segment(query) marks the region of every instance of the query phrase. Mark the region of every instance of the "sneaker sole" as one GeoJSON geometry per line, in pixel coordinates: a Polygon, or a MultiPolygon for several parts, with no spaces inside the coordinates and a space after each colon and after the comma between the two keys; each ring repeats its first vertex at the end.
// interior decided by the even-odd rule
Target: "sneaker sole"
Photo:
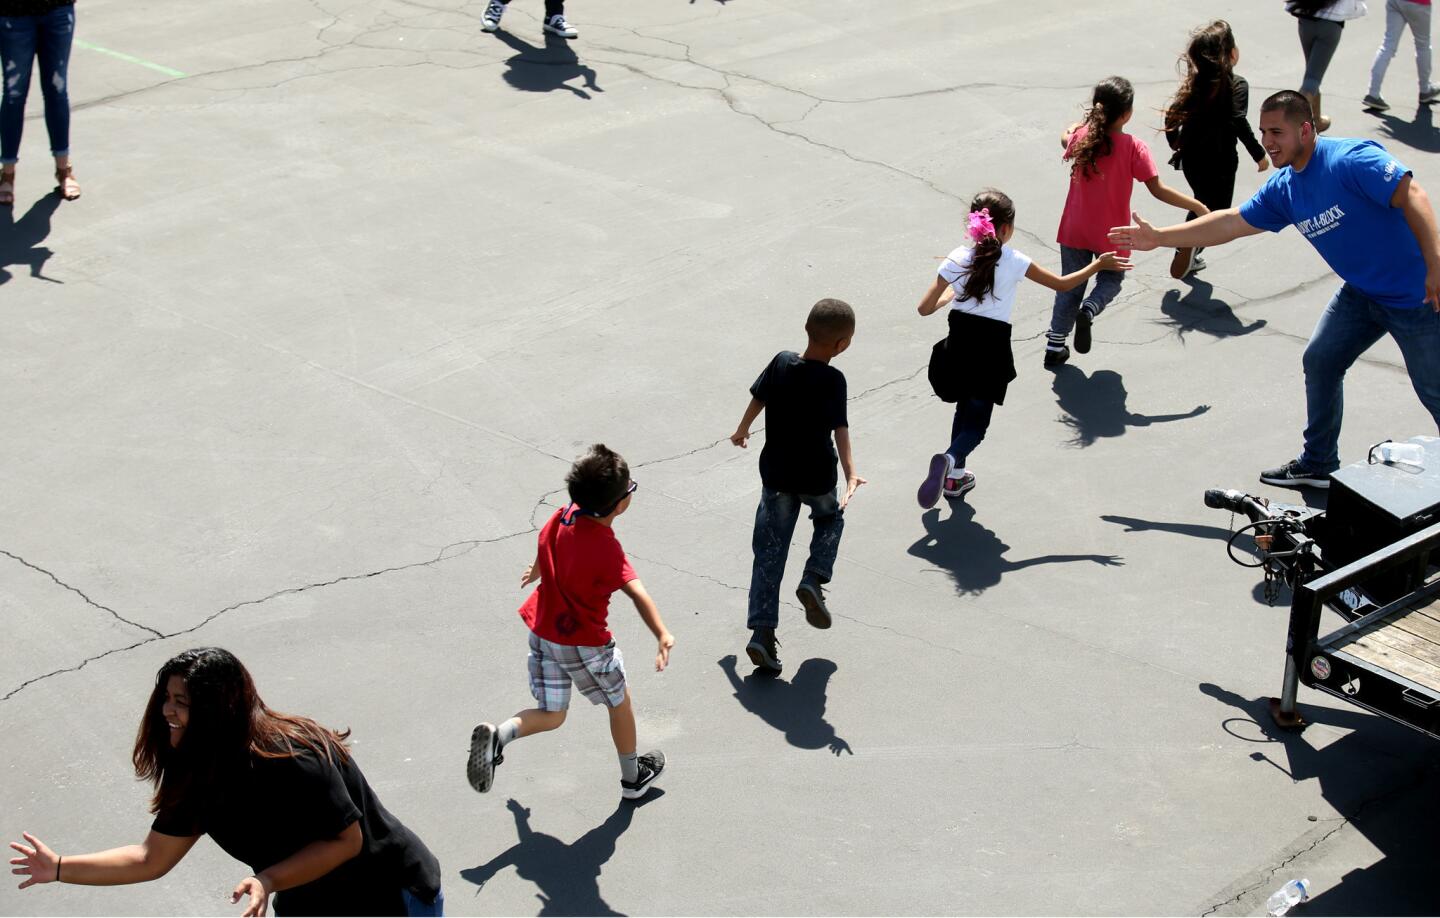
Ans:
{"type": "Polygon", "coordinates": [[[807,622],[813,627],[824,630],[832,626],[832,617],[824,605],[823,599],[815,594],[813,590],[801,585],[795,593],[805,610],[807,622]]]}
{"type": "Polygon", "coordinates": [[[578,32],[569,33],[544,26],[542,31],[568,40],[578,38],[578,32]]]}
{"type": "Polygon", "coordinates": [[[780,663],[770,658],[761,645],[753,642],[746,647],[747,656],[756,667],[767,669],[777,673],[783,671],[780,663]]]}
{"type": "Polygon", "coordinates": [[[493,33],[499,30],[499,24],[497,23],[494,25],[487,25],[482,23],[482,31],[486,33],[493,33]]]}
{"type": "Polygon", "coordinates": [[[469,759],[467,763],[467,778],[474,791],[481,793],[488,792],[493,782],[493,760],[492,756],[495,727],[490,724],[479,724],[472,731],[469,759]]]}
{"type": "Polygon", "coordinates": [[[1170,276],[1175,279],[1181,279],[1190,273],[1193,260],[1194,248],[1181,248],[1176,250],[1170,266],[1170,276]]]}
{"type": "Polygon", "coordinates": [[[634,800],[645,796],[663,772],[666,764],[664,759],[662,758],[659,766],[644,783],[634,788],[627,788],[622,783],[622,798],[634,800]]]}
{"type": "Polygon", "coordinates": [[[1082,308],[1076,318],[1074,341],[1074,351],[1081,354],[1086,354],[1090,351],[1092,342],[1092,330],[1093,318],[1082,308]]]}
{"type": "Polygon", "coordinates": [[[1291,488],[1306,487],[1321,489],[1329,489],[1329,479],[1301,478],[1274,478],[1261,475],[1258,479],[1263,483],[1275,486],[1291,488]]]}
{"type": "Polygon", "coordinates": [[[917,492],[917,501],[922,509],[929,509],[935,506],[939,499],[948,465],[946,453],[935,454],[930,461],[929,471],[917,492]]]}
{"type": "MultiPolygon", "coordinates": [[[[1388,111],[1391,107],[1387,104],[1378,104],[1362,101],[1362,110],[1380,112],[1388,111]]],[[[1419,104],[1427,104],[1422,98],[1419,104]]]]}
{"type": "Polygon", "coordinates": [[[1047,369],[1052,369],[1066,364],[1069,359],[1069,355],[1064,352],[1055,352],[1046,350],[1043,366],[1047,369]],[[1062,356],[1052,357],[1051,354],[1058,354],[1062,356]]]}

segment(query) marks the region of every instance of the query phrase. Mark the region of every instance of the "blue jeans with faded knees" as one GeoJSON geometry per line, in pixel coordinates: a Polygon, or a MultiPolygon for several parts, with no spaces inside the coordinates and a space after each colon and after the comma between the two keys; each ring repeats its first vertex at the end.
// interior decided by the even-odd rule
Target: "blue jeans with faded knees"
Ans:
{"type": "MultiPolygon", "coordinates": [[[[1440,429],[1440,316],[1428,305],[1411,308],[1393,308],[1375,302],[1347,283],[1341,286],[1323,312],[1303,356],[1308,421],[1304,433],[1304,449],[1298,461],[1305,469],[1326,474],[1339,468],[1338,439],[1343,415],[1343,379],[1350,366],[1383,335],[1388,333],[1399,346],[1414,390],[1440,429]]],[[[1377,432],[1375,440],[1383,433],[1411,435],[1410,431],[1388,432],[1377,432]]]]}
{"type": "Polygon", "coordinates": [[[777,628],[779,621],[779,593],[791,541],[802,504],[809,507],[814,528],[803,576],[822,584],[830,581],[841,535],[844,527],[843,510],[839,507],[838,494],[802,495],[762,488],[762,496],[756,515],[753,539],[754,560],[749,597],[748,628],[777,628]]]}
{"type": "MultiPolygon", "coordinates": [[[[1094,278],[1094,285],[1087,297],[1085,290],[1089,283],[1079,285],[1070,291],[1057,292],[1055,296],[1049,333],[1051,338],[1063,341],[1073,329],[1078,312],[1082,305],[1087,306],[1092,315],[1097,316],[1113,301],[1120,291],[1124,276],[1120,271],[1099,271],[1094,278]]],[[[1061,274],[1066,275],[1083,269],[1098,257],[1098,253],[1061,245],[1061,274]]]]}
{"type": "Polygon", "coordinates": [[[16,16],[0,16],[0,71],[3,75],[3,87],[0,91],[0,164],[9,165],[17,163],[24,122],[24,113],[32,74],[37,56],[42,77],[41,88],[52,156],[69,156],[70,106],[68,96],[68,68],[75,23],[74,5],[58,7],[42,15],[16,16]]]}

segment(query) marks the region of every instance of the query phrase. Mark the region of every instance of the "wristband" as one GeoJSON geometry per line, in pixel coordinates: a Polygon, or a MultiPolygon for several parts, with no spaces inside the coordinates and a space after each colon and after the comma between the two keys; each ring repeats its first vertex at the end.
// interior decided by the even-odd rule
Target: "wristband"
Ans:
{"type": "Polygon", "coordinates": [[[57,871],[55,881],[57,883],[61,882],[61,867],[63,863],[63,856],[57,856],[57,871]]]}

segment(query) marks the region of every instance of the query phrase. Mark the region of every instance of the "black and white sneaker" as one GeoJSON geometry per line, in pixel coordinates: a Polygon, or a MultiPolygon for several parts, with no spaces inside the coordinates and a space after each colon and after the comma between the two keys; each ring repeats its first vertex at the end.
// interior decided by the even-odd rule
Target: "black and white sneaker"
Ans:
{"type": "Polygon", "coordinates": [[[1200,255],[1196,254],[1193,259],[1189,272],[1191,276],[1203,270],[1208,266],[1204,259],[1200,255]]]}
{"type": "Polygon", "coordinates": [[[622,797],[626,799],[637,799],[643,797],[663,771],[665,767],[666,761],[664,754],[658,750],[653,750],[638,756],[638,771],[637,780],[633,782],[621,780],[622,797]]]}
{"type": "Polygon", "coordinates": [[[832,621],[830,613],[826,605],[821,584],[807,577],[801,581],[796,590],[797,598],[805,609],[807,622],[812,626],[818,629],[827,629],[831,627],[832,621]]]}
{"type": "Polygon", "coordinates": [[[496,727],[490,723],[482,723],[473,728],[467,767],[467,777],[470,784],[475,791],[482,793],[488,792],[492,786],[495,767],[503,762],[496,727]]]}
{"type": "Polygon", "coordinates": [[[976,476],[968,470],[960,470],[960,476],[946,479],[943,495],[946,499],[958,499],[976,487],[976,476]]]}
{"type": "Polygon", "coordinates": [[[1094,319],[1094,315],[1087,305],[1082,305],[1077,314],[1074,333],[1075,352],[1085,354],[1090,351],[1092,342],[1092,326],[1094,319]]]}
{"type": "Polygon", "coordinates": [[[778,654],[779,643],[773,628],[758,628],[753,631],[752,637],[746,648],[747,654],[754,665],[778,673],[782,671],[782,664],[778,654]]]}
{"type": "Polygon", "coordinates": [[[1279,467],[1263,471],[1260,476],[1260,481],[1267,484],[1288,488],[1309,487],[1328,489],[1331,480],[1327,473],[1314,472],[1303,467],[1298,460],[1292,460],[1279,467]]]}
{"type": "MultiPolygon", "coordinates": [[[[1362,100],[1362,107],[1366,110],[1379,112],[1383,112],[1389,110],[1390,106],[1380,95],[1368,94],[1362,100]]],[[[1422,100],[1423,105],[1423,95],[1422,100]]]]}
{"type": "Polygon", "coordinates": [[[1431,104],[1440,100],[1440,85],[1432,84],[1418,96],[1420,104],[1431,104]]]}
{"type": "Polygon", "coordinates": [[[1044,355],[1044,367],[1048,369],[1057,367],[1066,363],[1070,356],[1070,350],[1068,346],[1063,345],[1058,349],[1047,348],[1044,355]]]}
{"type": "Polygon", "coordinates": [[[578,37],[578,31],[569,24],[563,15],[558,14],[546,20],[543,26],[545,32],[567,39],[573,39],[578,37]]]}
{"type": "Polygon", "coordinates": [[[490,0],[481,18],[482,30],[486,32],[494,32],[498,30],[501,19],[506,9],[506,5],[498,0],[490,0]]]}

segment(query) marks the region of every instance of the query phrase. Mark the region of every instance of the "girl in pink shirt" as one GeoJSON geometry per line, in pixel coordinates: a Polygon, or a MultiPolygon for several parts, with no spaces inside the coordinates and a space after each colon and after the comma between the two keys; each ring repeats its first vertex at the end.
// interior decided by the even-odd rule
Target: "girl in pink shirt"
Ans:
{"type": "MultiPolygon", "coordinates": [[[[1122,131],[1133,114],[1134,90],[1128,79],[1112,76],[1096,85],[1085,121],[1071,125],[1061,137],[1065,160],[1071,162],[1071,182],[1057,237],[1061,250],[1061,274],[1072,274],[1112,249],[1106,237],[1113,220],[1129,221],[1132,182],[1142,182],[1157,200],[1203,215],[1209,212],[1202,203],[1162,183],[1146,143],[1122,131]]],[[[1085,283],[1070,291],[1056,292],[1044,361],[1046,368],[1064,364],[1071,354],[1066,342],[1073,327],[1075,331],[1075,351],[1084,354],[1091,349],[1091,323],[1118,294],[1124,276],[1120,271],[1099,270],[1092,290],[1085,283]]],[[[1131,254],[1127,251],[1118,251],[1120,258],[1131,254]]]]}

